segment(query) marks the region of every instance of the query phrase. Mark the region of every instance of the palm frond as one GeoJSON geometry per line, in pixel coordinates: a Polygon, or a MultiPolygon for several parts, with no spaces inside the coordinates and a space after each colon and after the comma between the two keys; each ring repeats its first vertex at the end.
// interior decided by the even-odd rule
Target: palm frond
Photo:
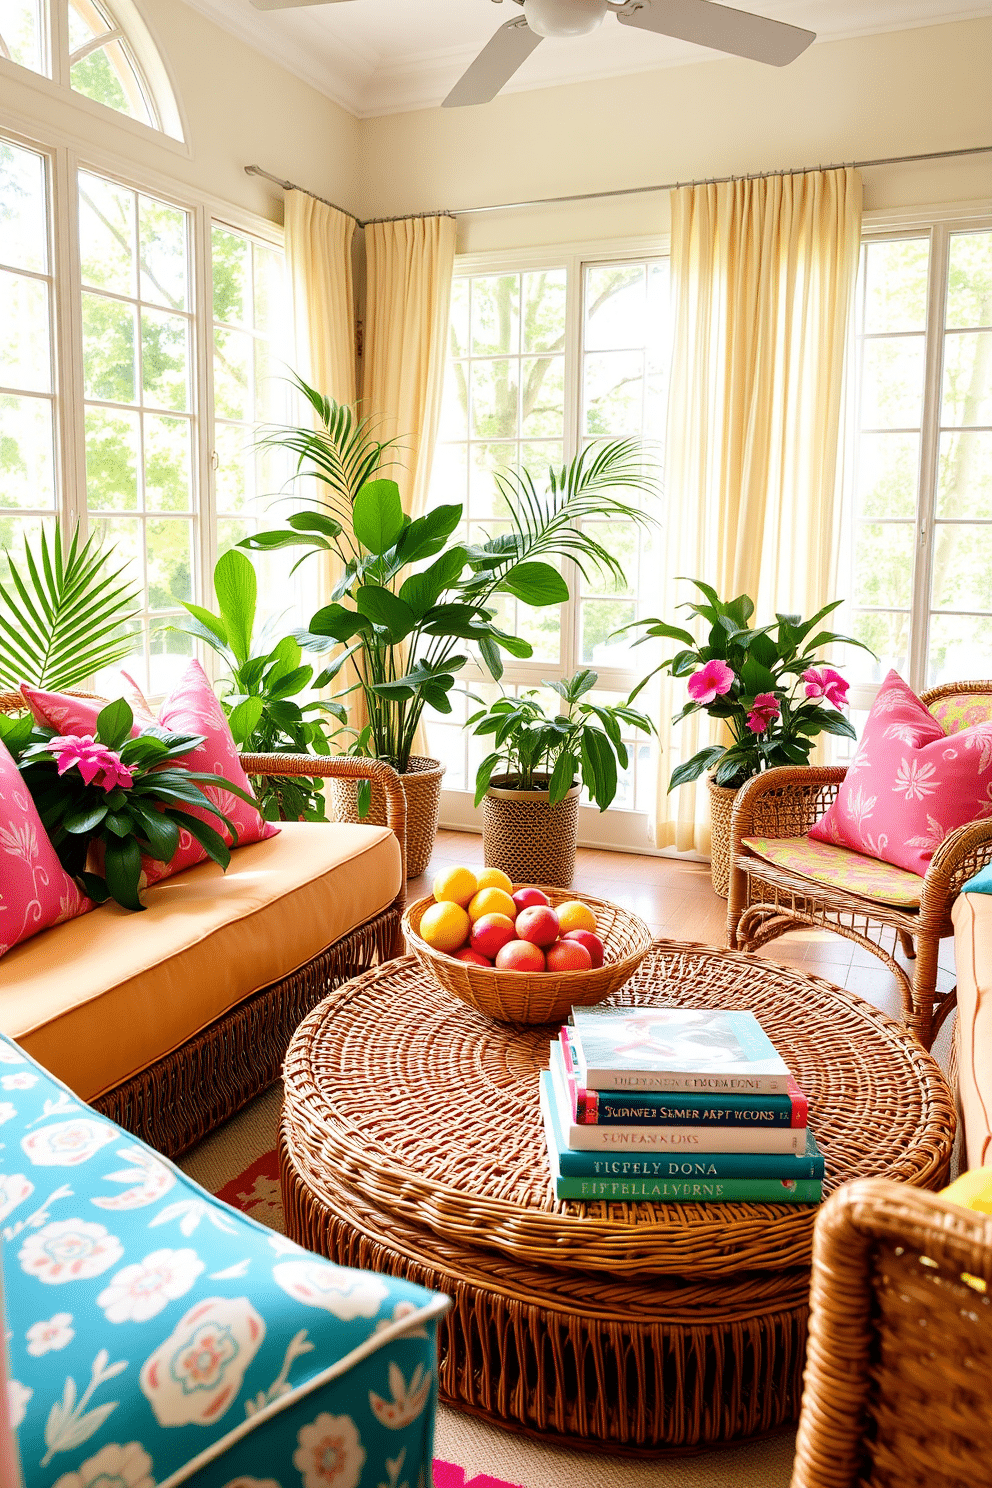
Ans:
{"type": "Polygon", "coordinates": [[[15,691],[21,681],[51,689],[69,688],[132,654],[135,638],[125,629],[137,615],[137,590],[129,581],[120,582],[124,567],[107,572],[111,551],[92,536],[80,546],[76,529],[63,556],[61,531],[57,522],[52,538],[42,529],[35,549],[25,537],[25,574],[20,571],[9,554],[10,588],[0,585],[0,685],[15,691]]]}

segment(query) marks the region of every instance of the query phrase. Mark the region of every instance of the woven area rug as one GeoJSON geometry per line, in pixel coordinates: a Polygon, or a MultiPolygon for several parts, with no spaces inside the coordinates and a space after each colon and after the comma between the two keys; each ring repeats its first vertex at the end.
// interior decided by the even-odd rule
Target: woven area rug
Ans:
{"type": "MultiPolygon", "coordinates": [[[[786,1431],[762,1441],[666,1461],[645,1461],[563,1450],[504,1431],[462,1413],[442,1407],[438,1410],[434,1488],[789,1488],[793,1453],[793,1432],[786,1431]]],[[[282,1091],[277,1087],[265,1093],[185,1156],[180,1165],[203,1187],[255,1219],[282,1233],[285,1229],[278,1177],[277,1133],[282,1091]]]]}

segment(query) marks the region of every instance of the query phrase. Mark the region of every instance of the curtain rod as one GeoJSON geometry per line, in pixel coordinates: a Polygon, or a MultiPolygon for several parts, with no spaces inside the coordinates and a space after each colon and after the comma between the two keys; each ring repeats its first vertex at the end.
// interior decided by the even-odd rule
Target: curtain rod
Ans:
{"type": "Polygon", "coordinates": [[[950,150],[845,162],[824,166],[793,168],[734,176],[677,181],[655,185],[613,189],[528,200],[458,208],[448,211],[414,213],[365,221],[333,203],[288,181],[283,180],[255,165],[245,167],[246,173],[266,178],[286,190],[298,190],[343,212],[362,227],[378,222],[389,222],[436,215],[459,216],[538,207],[669,191],[685,186],[724,184],[737,180],[765,179],[818,170],[849,168],[863,169],[992,153],[992,144],[950,150]]]}

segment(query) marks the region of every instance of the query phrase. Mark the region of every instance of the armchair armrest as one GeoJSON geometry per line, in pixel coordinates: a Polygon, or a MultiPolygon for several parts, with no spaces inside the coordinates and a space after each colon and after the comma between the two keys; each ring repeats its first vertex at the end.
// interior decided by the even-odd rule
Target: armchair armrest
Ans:
{"type": "Polygon", "coordinates": [[[992,861],[992,820],[983,820],[965,825],[949,833],[935,852],[925,875],[921,911],[937,913],[946,918],[963,884],[992,861]]]}
{"type": "Polygon", "coordinates": [[[732,850],[739,850],[742,837],[750,836],[781,838],[803,836],[833,802],[846,775],[846,766],[816,766],[812,767],[781,767],[769,770],[754,777],[741,788],[735,802],[732,820],[732,850]]]}
{"type": "Polygon", "coordinates": [[[268,754],[245,754],[240,756],[242,766],[248,775],[366,779],[381,786],[385,794],[387,825],[398,839],[401,856],[401,877],[400,905],[405,900],[406,870],[406,798],[400,777],[393,767],[379,760],[348,756],[326,756],[276,753],[268,754]]]}

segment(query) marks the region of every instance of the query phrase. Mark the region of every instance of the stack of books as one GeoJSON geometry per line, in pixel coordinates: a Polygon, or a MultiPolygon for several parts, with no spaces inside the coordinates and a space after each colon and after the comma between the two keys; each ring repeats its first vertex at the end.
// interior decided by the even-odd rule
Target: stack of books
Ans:
{"type": "Polygon", "coordinates": [[[541,1101],[555,1195],[562,1200],[819,1203],[825,1163],[807,1123],[808,1100],[752,1013],[716,1010],[594,1007],[572,1009],[572,1020],[551,1047],[550,1069],[541,1074],[541,1101]]]}

